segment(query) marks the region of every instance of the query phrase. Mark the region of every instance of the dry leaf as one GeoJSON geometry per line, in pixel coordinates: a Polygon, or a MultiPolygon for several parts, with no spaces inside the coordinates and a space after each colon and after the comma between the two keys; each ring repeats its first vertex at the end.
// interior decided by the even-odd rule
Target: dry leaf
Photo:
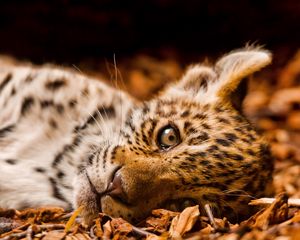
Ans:
{"type": "Polygon", "coordinates": [[[152,231],[161,233],[166,232],[169,227],[171,223],[172,218],[180,214],[178,213],[163,209],[156,209],[152,211],[152,215],[156,216],[147,218],[146,222],[148,231],[150,228],[152,231]]]}
{"type": "Polygon", "coordinates": [[[128,233],[132,232],[133,228],[132,225],[127,222],[121,218],[116,218],[111,220],[111,226],[114,234],[118,234],[117,233],[121,235],[125,235],[125,237],[128,233]]]}
{"type": "Polygon", "coordinates": [[[198,218],[200,214],[198,205],[192,207],[188,207],[185,209],[183,211],[180,215],[173,218],[169,232],[170,235],[172,239],[181,239],[183,235],[193,227],[198,218]]]}
{"type": "Polygon", "coordinates": [[[249,219],[250,220],[247,220],[245,224],[250,227],[255,228],[266,229],[269,225],[282,222],[286,220],[288,216],[288,202],[287,204],[288,199],[287,195],[283,193],[283,194],[278,195],[276,199],[271,205],[264,209],[260,211],[249,219]]]}
{"type": "Polygon", "coordinates": [[[103,236],[103,231],[101,225],[100,220],[98,217],[95,221],[95,227],[96,225],[95,229],[95,233],[96,237],[100,238],[101,237],[103,236]]]}
{"type": "Polygon", "coordinates": [[[80,206],[79,208],[75,210],[70,218],[66,224],[65,228],[65,232],[69,232],[72,226],[74,225],[76,218],[81,212],[83,208],[83,206],[80,206]]]}
{"type": "Polygon", "coordinates": [[[111,225],[111,221],[107,221],[103,226],[103,240],[106,240],[111,239],[112,229],[111,225]]]}
{"type": "Polygon", "coordinates": [[[44,236],[46,237],[43,237],[43,240],[61,240],[65,238],[66,234],[64,231],[54,230],[49,232],[44,236]]]}

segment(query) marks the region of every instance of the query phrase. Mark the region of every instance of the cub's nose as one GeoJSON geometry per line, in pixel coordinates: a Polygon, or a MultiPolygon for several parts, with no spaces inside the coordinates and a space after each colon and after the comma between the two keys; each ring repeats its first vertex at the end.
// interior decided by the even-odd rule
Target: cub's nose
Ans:
{"type": "Polygon", "coordinates": [[[112,180],[109,185],[107,191],[107,195],[111,196],[112,197],[118,198],[120,200],[124,202],[126,202],[126,198],[122,184],[122,175],[120,169],[119,170],[115,172],[112,178],[112,180]]]}

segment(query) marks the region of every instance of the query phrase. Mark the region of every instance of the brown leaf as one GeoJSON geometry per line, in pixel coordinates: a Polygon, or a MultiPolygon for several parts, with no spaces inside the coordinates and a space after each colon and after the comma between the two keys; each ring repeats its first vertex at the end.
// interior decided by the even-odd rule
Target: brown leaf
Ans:
{"type": "Polygon", "coordinates": [[[156,209],[152,211],[152,215],[154,215],[154,217],[150,217],[146,219],[147,228],[153,230],[151,231],[162,233],[168,230],[169,227],[171,223],[171,221],[174,217],[179,215],[179,213],[178,212],[174,212],[164,209],[156,209]]]}
{"type": "Polygon", "coordinates": [[[18,222],[9,218],[0,217],[0,236],[3,233],[11,231],[11,230],[20,226],[20,222],[18,222]]]}
{"type": "Polygon", "coordinates": [[[61,240],[65,238],[66,234],[66,233],[60,230],[55,230],[51,231],[47,233],[46,234],[44,238],[43,236],[43,240],[61,240]]]}
{"type": "Polygon", "coordinates": [[[16,210],[12,209],[4,209],[0,208],[0,217],[9,218],[11,218],[15,216],[16,212],[16,210]]]}
{"type": "Polygon", "coordinates": [[[160,236],[159,236],[152,234],[147,236],[146,240],[167,240],[168,238],[168,234],[166,233],[164,234],[163,234],[160,236]]]}
{"type": "Polygon", "coordinates": [[[111,239],[112,229],[111,225],[111,221],[107,221],[103,226],[103,235],[102,239],[105,240],[111,239]]]}
{"type": "Polygon", "coordinates": [[[100,220],[98,217],[95,221],[95,227],[96,225],[95,232],[96,237],[101,238],[103,235],[103,231],[101,225],[100,220]]]}
{"type": "Polygon", "coordinates": [[[74,225],[76,218],[81,212],[83,208],[83,206],[80,206],[79,208],[75,210],[70,218],[66,224],[65,228],[65,232],[69,232],[72,226],[74,225]]]}
{"type": "Polygon", "coordinates": [[[256,228],[265,229],[270,225],[282,222],[286,220],[287,220],[288,214],[288,197],[286,194],[282,193],[277,196],[275,201],[269,206],[267,208],[263,209],[257,213],[245,222],[245,224],[251,227],[256,228]]]}
{"type": "Polygon", "coordinates": [[[198,205],[192,207],[188,207],[185,209],[183,211],[180,215],[173,218],[169,232],[170,235],[172,239],[181,239],[181,238],[187,231],[191,230],[194,225],[200,214],[198,205]]]}
{"type": "Polygon", "coordinates": [[[54,221],[64,214],[64,209],[57,207],[43,207],[45,208],[30,209],[32,208],[26,209],[24,210],[17,214],[20,219],[30,219],[35,223],[42,223],[54,221]]]}
{"type": "Polygon", "coordinates": [[[125,237],[128,233],[132,232],[133,228],[132,225],[127,222],[121,218],[116,218],[111,220],[111,226],[114,234],[118,234],[117,233],[121,235],[125,235],[125,237]]]}

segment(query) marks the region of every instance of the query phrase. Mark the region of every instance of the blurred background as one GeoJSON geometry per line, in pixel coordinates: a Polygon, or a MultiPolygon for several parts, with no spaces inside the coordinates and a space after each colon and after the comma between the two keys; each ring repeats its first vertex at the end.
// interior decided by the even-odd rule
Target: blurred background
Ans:
{"type": "Polygon", "coordinates": [[[35,62],[77,63],[85,59],[91,59],[112,58],[114,52],[118,58],[142,52],[155,57],[178,57],[184,61],[193,60],[205,55],[213,56],[243,46],[248,42],[262,44],[273,51],[282,50],[286,54],[292,54],[298,48],[300,39],[300,23],[299,19],[300,7],[300,2],[296,0],[244,0],[240,1],[234,0],[223,1],[211,0],[149,0],[141,1],[137,0],[127,1],[95,0],[54,0],[50,1],[38,0],[27,0],[23,1],[11,0],[9,1],[0,1],[0,52],[10,54],[20,58],[27,58],[35,62]]]}

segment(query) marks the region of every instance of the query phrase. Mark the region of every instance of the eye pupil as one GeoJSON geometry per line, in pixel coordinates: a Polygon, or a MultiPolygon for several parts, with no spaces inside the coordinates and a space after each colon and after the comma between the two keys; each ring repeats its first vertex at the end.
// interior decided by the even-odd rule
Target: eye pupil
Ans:
{"type": "Polygon", "coordinates": [[[171,141],[171,142],[175,140],[175,136],[172,135],[168,137],[169,141],[171,141]]]}

